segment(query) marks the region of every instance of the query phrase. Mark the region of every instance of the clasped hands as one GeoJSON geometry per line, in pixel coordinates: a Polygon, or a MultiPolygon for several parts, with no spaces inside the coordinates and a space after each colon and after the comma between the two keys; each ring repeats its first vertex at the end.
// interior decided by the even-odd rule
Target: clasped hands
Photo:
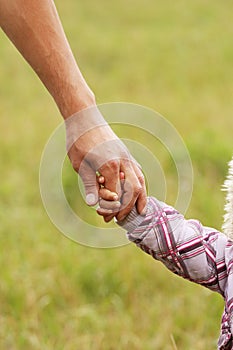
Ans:
{"type": "Polygon", "coordinates": [[[99,200],[100,196],[104,196],[105,200],[114,201],[116,202],[114,209],[99,212],[107,223],[115,217],[119,221],[124,219],[135,205],[139,214],[143,214],[143,210],[146,205],[146,188],[143,174],[139,165],[130,154],[128,150],[121,140],[116,135],[100,114],[96,107],[94,110],[84,111],[67,119],[66,124],[67,148],[67,152],[74,170],[79,174],[84,184],[86,199],[86,203],[90,206],[96,205],[99,200]],[[97,177],[96,173],[102,175],[97,177]]]}

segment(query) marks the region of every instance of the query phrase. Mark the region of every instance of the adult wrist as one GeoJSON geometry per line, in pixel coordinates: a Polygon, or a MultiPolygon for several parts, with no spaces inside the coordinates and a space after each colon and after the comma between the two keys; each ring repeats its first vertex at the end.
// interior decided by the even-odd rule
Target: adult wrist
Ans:
{"type": "Polygon", "coordinates": [[[65,120],[66,132],[67,140],[66,138],[67,146],[67,152],[75,142],[79,141],[82,137],[88,133],[92,140],[94,137],[94,135],[91,135],[91,131],[99,127],[109,126],[105,120],[96,105],[83,109],[78,111],[65,120]]]}
{"type": "Polygon", "coordinates": [[[62,115],[65,120],[71,116],[81,111],[91,107],[94,107],[96,104],[95,96],[93,92],[88,88],[81,92],[77,90],[73,93],[67,94],[67,96],[65,99],[62,95],[61,101],[58,101],[57,105],[62,115]]]}

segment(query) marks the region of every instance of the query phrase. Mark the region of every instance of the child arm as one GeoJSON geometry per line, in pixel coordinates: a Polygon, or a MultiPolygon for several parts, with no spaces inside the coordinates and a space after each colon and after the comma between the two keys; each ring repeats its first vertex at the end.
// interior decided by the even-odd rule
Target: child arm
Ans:
{"type": "Polygon", "coordinates": [[[221,333],[218,344],[218,350],[233,349],[233,310],[233,242],[220,232],[214,229],[203,226],[198,220],[187,220],[173,208],[161,202],[151,196],[148,200],[146,217],[139,216],[134,208],[126,219],[118,224],[127,231],[127,238],[134,243],[145,252],[149,254],[155,259],[160,261],[170,270],[174,273],[184,278],[208,288],[221,294],[225,301],[225,308],[222,319],[221,329],[221,333]]]}
{"type": "MultiPolygon", "coordinates": [[[[221,332],[218,343],[218,350],[228,350],[233,349],[233,262],[233,242],[227,239],[225,235],[215,229],[203,226],[198,220],[186,220],[183,215],[170,206],[163,203],[154,198],[149,197],[147,202],[146,215],[142,216],[138,214],[135,207],[123,221],[117,223],[126,230],[128,239],[134,243],[145,252],[161,262],[172,272],[184,278],[208,288],[221,294],[225,301],[225,309],[222,317],[221,332]]],[[[103,196],[107,196],[107,192],[103,192],[103,196]]]]}

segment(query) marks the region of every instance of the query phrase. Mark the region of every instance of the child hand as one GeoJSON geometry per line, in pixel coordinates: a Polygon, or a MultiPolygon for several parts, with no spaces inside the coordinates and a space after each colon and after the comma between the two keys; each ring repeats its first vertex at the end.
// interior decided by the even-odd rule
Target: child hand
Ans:
{"type": "MultiPolygon", "coordinates": [[[[97,209],[97,213],[103,217],[106,223],[112,220],[114,216],[116,216],[119,211],[121,204],[119,200],[118,195],[114,192],[112,192],[104,187],[104,183],[105,181],[104,177],[100,175],[100,176],[97,177],[97,180],[100,185],[99,194],[99,206],[97,209]]],[[[120,173],[120,180],[124,180],[124,173],[120,173]]]]}

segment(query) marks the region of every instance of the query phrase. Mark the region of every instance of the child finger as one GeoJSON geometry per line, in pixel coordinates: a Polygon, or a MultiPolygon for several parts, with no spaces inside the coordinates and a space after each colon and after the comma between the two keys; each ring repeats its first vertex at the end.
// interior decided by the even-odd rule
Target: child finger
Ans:
{"type": "Polygon", "coordinates": [[[111,209],[107,209],[99,207],[98,207],[96,211],[97,211],[97,213],[105,218],[106,217],[113,216],[115,215],[111,209]]]}
{"type": "Polygon", "coordinates": [[[99,202],[99,206],[104,209],[106,209],[113,210],[114,212],[118,211],[121,205],[122,204],[118,201],[108,201],[101,198],[100,198],[99,202]]]}
{"type": "Polygon", "coordinates": [[[97,174],[97,180],[99,184],[104,184],[105,181],[104,176],[100,175],[99,177],[97,174]]]}
{"type": "Polygon", "coordinates": [[[120,171],[120,180],[124,180],[125,179],[125,175],[123,171],[120,171]]]}
{"type": "Polygon", "coordinates": [[[112,215],[108,215],[104,217],[104,221],[107,223],[111,221],[115,216],[117,214],[110,214],[112,215]]]}
{"type": "Polygon", "coordinates": [[[102,199],[110,201],[117,201],[118,199],[118,195],[114,192],[112,192],[105,188],[101,188],[99,191],[99,195],[102,199]]]}

